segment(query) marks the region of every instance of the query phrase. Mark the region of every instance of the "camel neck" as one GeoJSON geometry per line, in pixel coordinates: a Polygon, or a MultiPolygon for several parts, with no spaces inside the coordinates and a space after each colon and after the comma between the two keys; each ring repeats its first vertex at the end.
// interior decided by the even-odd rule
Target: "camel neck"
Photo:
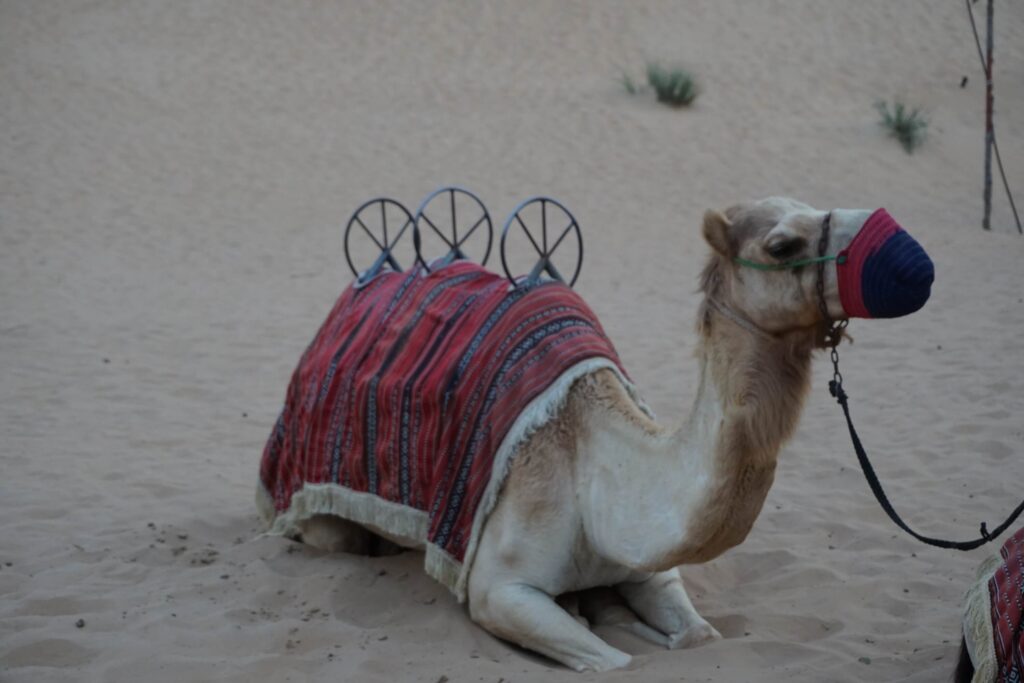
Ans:
{"type": "Polygon", "coordinates": [[[690,443],[688,451],[702,453],[707,483],[699,506],[700,514],[689,516],[683,547],[678,548],[679,562],[704,562],[738,544],[746,537],[761,509],[773,480],[779,450],[796,428],[809,383],[812,336],[800,332],[776,338],[752,334],[733,321],[716,317],[713,324],[704,326],[698,356],[701,363],[701,378],[693,410],[675,440],[690,443]]]}
{"type": "Polygon", "coordinates": [[[589,456],[580,461],[577,492],[588,540],[597,553],[622,565],[645,571],[660,571],[680,564],[707,561],[742,541],[754,523],[773,480],[778,451],[795,427],[808,383],[812,343],[807,335],[792,334],[766,340],[725,319],[714,316],[714,324],[702,324],[699,350],[700,380],[693,408],[681,427],[673,432],[664,431],[633,408],[616,380],[594,380],[579,386],[579,402],[592,418],[581,444],[589,456]]]}

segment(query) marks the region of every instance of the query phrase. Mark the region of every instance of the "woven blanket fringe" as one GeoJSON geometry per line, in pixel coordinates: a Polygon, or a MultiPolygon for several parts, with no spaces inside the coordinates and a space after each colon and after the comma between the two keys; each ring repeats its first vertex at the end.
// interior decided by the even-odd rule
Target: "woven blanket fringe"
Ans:
{"type": "Polygon", "coordinates": [[[293,495],[289,509],[275,516],[273,499],[260,483],[257,488],[256,501],[260,515],[270,527],[265,534],[292,537],[300,533],[300,523],[318,514],[333,515],[370,527],[375,527],[412,545],[421,546],[426,538],[429,521],[426,512],[391,502],[368,493],[355,491],[335,484],[307,484],[293,495]]]}
{"type": "Polygon", "coordinates": [[[307,484],[293,495],[288,509],[277,515],[271,495],[261,485],[257,486],[256,503],[261,517],[269,527],[267,535],[295,536],[300,532],[299,523],[317,514],[333,514],[406,540],[409,546],[425,546],[425,572],[451,590],[460,603],[466,601],[469,576],[485,522],[496,505],[514,454],[523,441],[558,414],[565,402],[573,384],[582,377],[602,369],[612,370],[638,407],[653,419],[654,415],[645,403],[634,386],[608,358],[592,358],[576,364],[561,375],[523,410],[505,436],[495,456],[490,480],[475,514],[464,563],[460,563],[440,548],[427,542],[429,520],[426,512],[388,501],[368,493],[354,491],[335,484],[307,484]]]}
{"type": "Polygon", "coordinates": [[[971,683],[988,683],[995,680],[998,670],[995,656],[989,583],[1002,562],[1001,556],[997,554],[986,559],[979,567],[975,583],[970,586],[965,596],[965,608],[962,626],[967,649],[975,670],[971,683]]]}

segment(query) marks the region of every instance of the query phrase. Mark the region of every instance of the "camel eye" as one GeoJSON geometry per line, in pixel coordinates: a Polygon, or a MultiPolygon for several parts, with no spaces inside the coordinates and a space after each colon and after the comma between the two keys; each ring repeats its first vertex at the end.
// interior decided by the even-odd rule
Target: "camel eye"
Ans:
{"type": "Polygon", "coordinates": [[[801,238],[793,238],[776,242],[769,245],[765,248],[768,254],[772,257],[779,260],[784,260],[789,259],[798,255],[804,251],[807,245],[806,239],[801,238]]]}

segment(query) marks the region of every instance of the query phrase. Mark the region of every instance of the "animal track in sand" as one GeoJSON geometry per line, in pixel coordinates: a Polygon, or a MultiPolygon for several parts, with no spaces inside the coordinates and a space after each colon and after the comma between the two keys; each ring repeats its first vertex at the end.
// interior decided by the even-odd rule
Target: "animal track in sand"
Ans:
{"type": "Polygon", "coordinates": [[[950,427],[948,430],[954,434],[963,435],[972,435],[984,432],[986,430],[986,426],[976,423],[961,423],[950,427]]]}
{"type": "Polygon", "coordinates": [[[770,666],[777,665],[784,665],[791,666],[797,663],[820,655],[819,650],[792,642],[754,642],[751,649],[762,657],[766,665],[770,666]]]}
{"type": "Polygon", "coordinates": [[[795,553],[784,549],[755,552],[749,551],[736,553],[737,562],[734,568],[735,576],[731,577],[730,581],[736,584],[744,584],[756,581],[762,581],[769,577],[786,573],[789,566],[799,563],[799,559],[795,553]]]}
{"type": "Polygon", "coordinates": [[[7,652],[2,658],[5,664],[11,668],[36,666],[59,667],[71,667],[83,665],[91,661],[100,653],[96,650],[87,648],[65,639],[51,639],[42,640],[15,648],[7,652]]]}
{"type": "Polygon", "coordinates": [[[719,630],[725,639],[745,638],[768,639],[777,644],[779,640],[788,643],[808,643],[840,633],[845,629],[845,624],[838,620],[829,620],[803,615],[776,614],[772,615],[761,615],[751,618],[738,614],[733,614],[720,617],[712,617],[708,620],[719,630]]]}
{"type": "Polygon", "coordinates": [[[83,599],[67,596],[51,598],[28,600],[15,611],[16,615],[35,616],[52,616],[75,615],[84,613],[101,611],[109,606],[109,601],[92,599],[83,599]]]}
{"type": "Polygon", "coordinates": [[[189,564],[193,566],[207,566],[216,562],[219,556],[219,552],[212,548],[203,548],[189,554],[189,564]]]}
{"type": "Polygon", "coordinates": [[[717,617],[708,619],[719,631],[725,639],[741,638],[749,634],[749,620],[743,615],[736,614],[717,617]]]}

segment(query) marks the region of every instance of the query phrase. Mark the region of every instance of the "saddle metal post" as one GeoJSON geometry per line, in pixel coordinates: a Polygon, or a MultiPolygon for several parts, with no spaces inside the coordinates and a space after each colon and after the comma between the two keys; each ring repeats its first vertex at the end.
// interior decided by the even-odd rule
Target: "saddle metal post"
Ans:
{"type": "Polygon", "coordinates": [[[385,197],[377,197],[362,204],[354,211],[347,224],[344,236],[344,247],[346,260],[359,285],[379,274],[384,268],[385,264],[395,272],[402,272],[402,268],[392,252],[407,230],[413,223],[413,218],[409,211],[400,203],[393,199],[385,197]],[[350,240],[357,225],[381,251],[370,267],[362,271],[358,269],[352,258],[350,240]],[[406,219],[392,240],[389,234],[388,225],[388,207],[395,207],[406,219]],[[371,208],[379,203],[380,208],[380,240],[371,227],[367,225],[367,221],[374,222],[370,217],[371,208]],[[361,216],[366,215],[366,222],[361,216]]]}
{"type": "Polygon", "coordinates": [[[412,222],[413,230],[413,238],[417,261],[429,273],[431,268],[423,257],[422,247],[421,223],[430,229],[448,248],[448,252],[438,261],[433,262],[435,267],[442,267],[456,260],[469,259],[463,247],[482,224],[486,224],[487,240],[484,254],[480,265],[485,266],[489,257],[493,240],[493,226],[489,212],[477,195],[462,187],[453,185],[442,187],[429,194],[421,203],[412,222]],[[426,210],[436,199],[445,194],[449,196],[450,237],[427,215],[426,210]],[[478,207],[481,213],[479,218],[460,235],[457,207],[457,196],[462,196],[467,198],[478,207]]]}
{"type": "MultiPolygon", "coordinates": [[[[352,215],[345,228],[344,243],[346,261],[357,279],[356,286],[361,286],[386,268],[396,272],[404,270],[392,252],[411,225],[416,261],[426,272],[468,257],[465,246],[482,225],[486,225],[486,247],[480,264],[486,266],[493,243],[493,226],[490,215],[483,203],[475,194],[459,186],[444,186],[429,194],[420,204],[415,214],[411,214],[400,202],[387,197],[378,197],[361,204],[352,215]],[[380,251],[368,269],[360,270],[352,259],[351,240],[362,231],[380,251]],[[423,235],[427,227],[449,250],[429,266],[423,255],[423,235]],[[445,231],[427,213],[427,209],[436,205],[435,199],[448,196],[447,206],[450,222],[449,230],[445,231]],[[463,197],[463,216],[467,202],[479,209],[480,215],[473,223],[460,226],[459,196],[463,197]],[[404,220],[397,233],[389,230],[388,211],[400,213],[404,220]],[[379,206],[379,227],[376,222],[376,206],[379,206]]],[[[580,274],[584,254],[581,228],[572,213],[560,202],[548,196],[534,196],[515,206],[504,225],[500,243],[502,265],[506,276],[515,286],[522,283],[535,284],[545,276],[572,286],[580,274]],[[508,251],[513,225],[522,230],[538,257],[526,276],[517,280],[510,270],[508,251]],[[566,278],[554,263],[553,256],[569,235],[574,235],[577,248],[577,260],[570,279],[566,278]],[[539,242],[525,219],[527,208],[539,204],[540,234],[539,242]],[[562,217],[560,233],[549,232],[548,225],[552,206],[562,217]]]]}
{"type": "Polygon", "coordinates": [[[500,248],[503,267],[506,277],[515,284],[519,283],[509,268],[507,249],[513,225],[517,225],[526,236],[539,258],[522,282],[532,284],[540,281],[541,275],[545,273],[552,278],[572,286],[576,282],[582,266],[583,256],[583,245],[582,234],[578,223],[570,211],[559,201],[547,196],[534,196],[520,203],[510,214],[503,227],[500,248]],[[571,279],[567,281],[553,262],[552,256],[570,233],[575,234],[578,252],[576,266],[571,279]],[[552,243],[549,238],[548,227],[548,205],[552,205],[560,211],[568,222],[552,243]],[[534,204],[540,204],[541,240],[539,244],[523,218],[524,209],[534,204]]]}

